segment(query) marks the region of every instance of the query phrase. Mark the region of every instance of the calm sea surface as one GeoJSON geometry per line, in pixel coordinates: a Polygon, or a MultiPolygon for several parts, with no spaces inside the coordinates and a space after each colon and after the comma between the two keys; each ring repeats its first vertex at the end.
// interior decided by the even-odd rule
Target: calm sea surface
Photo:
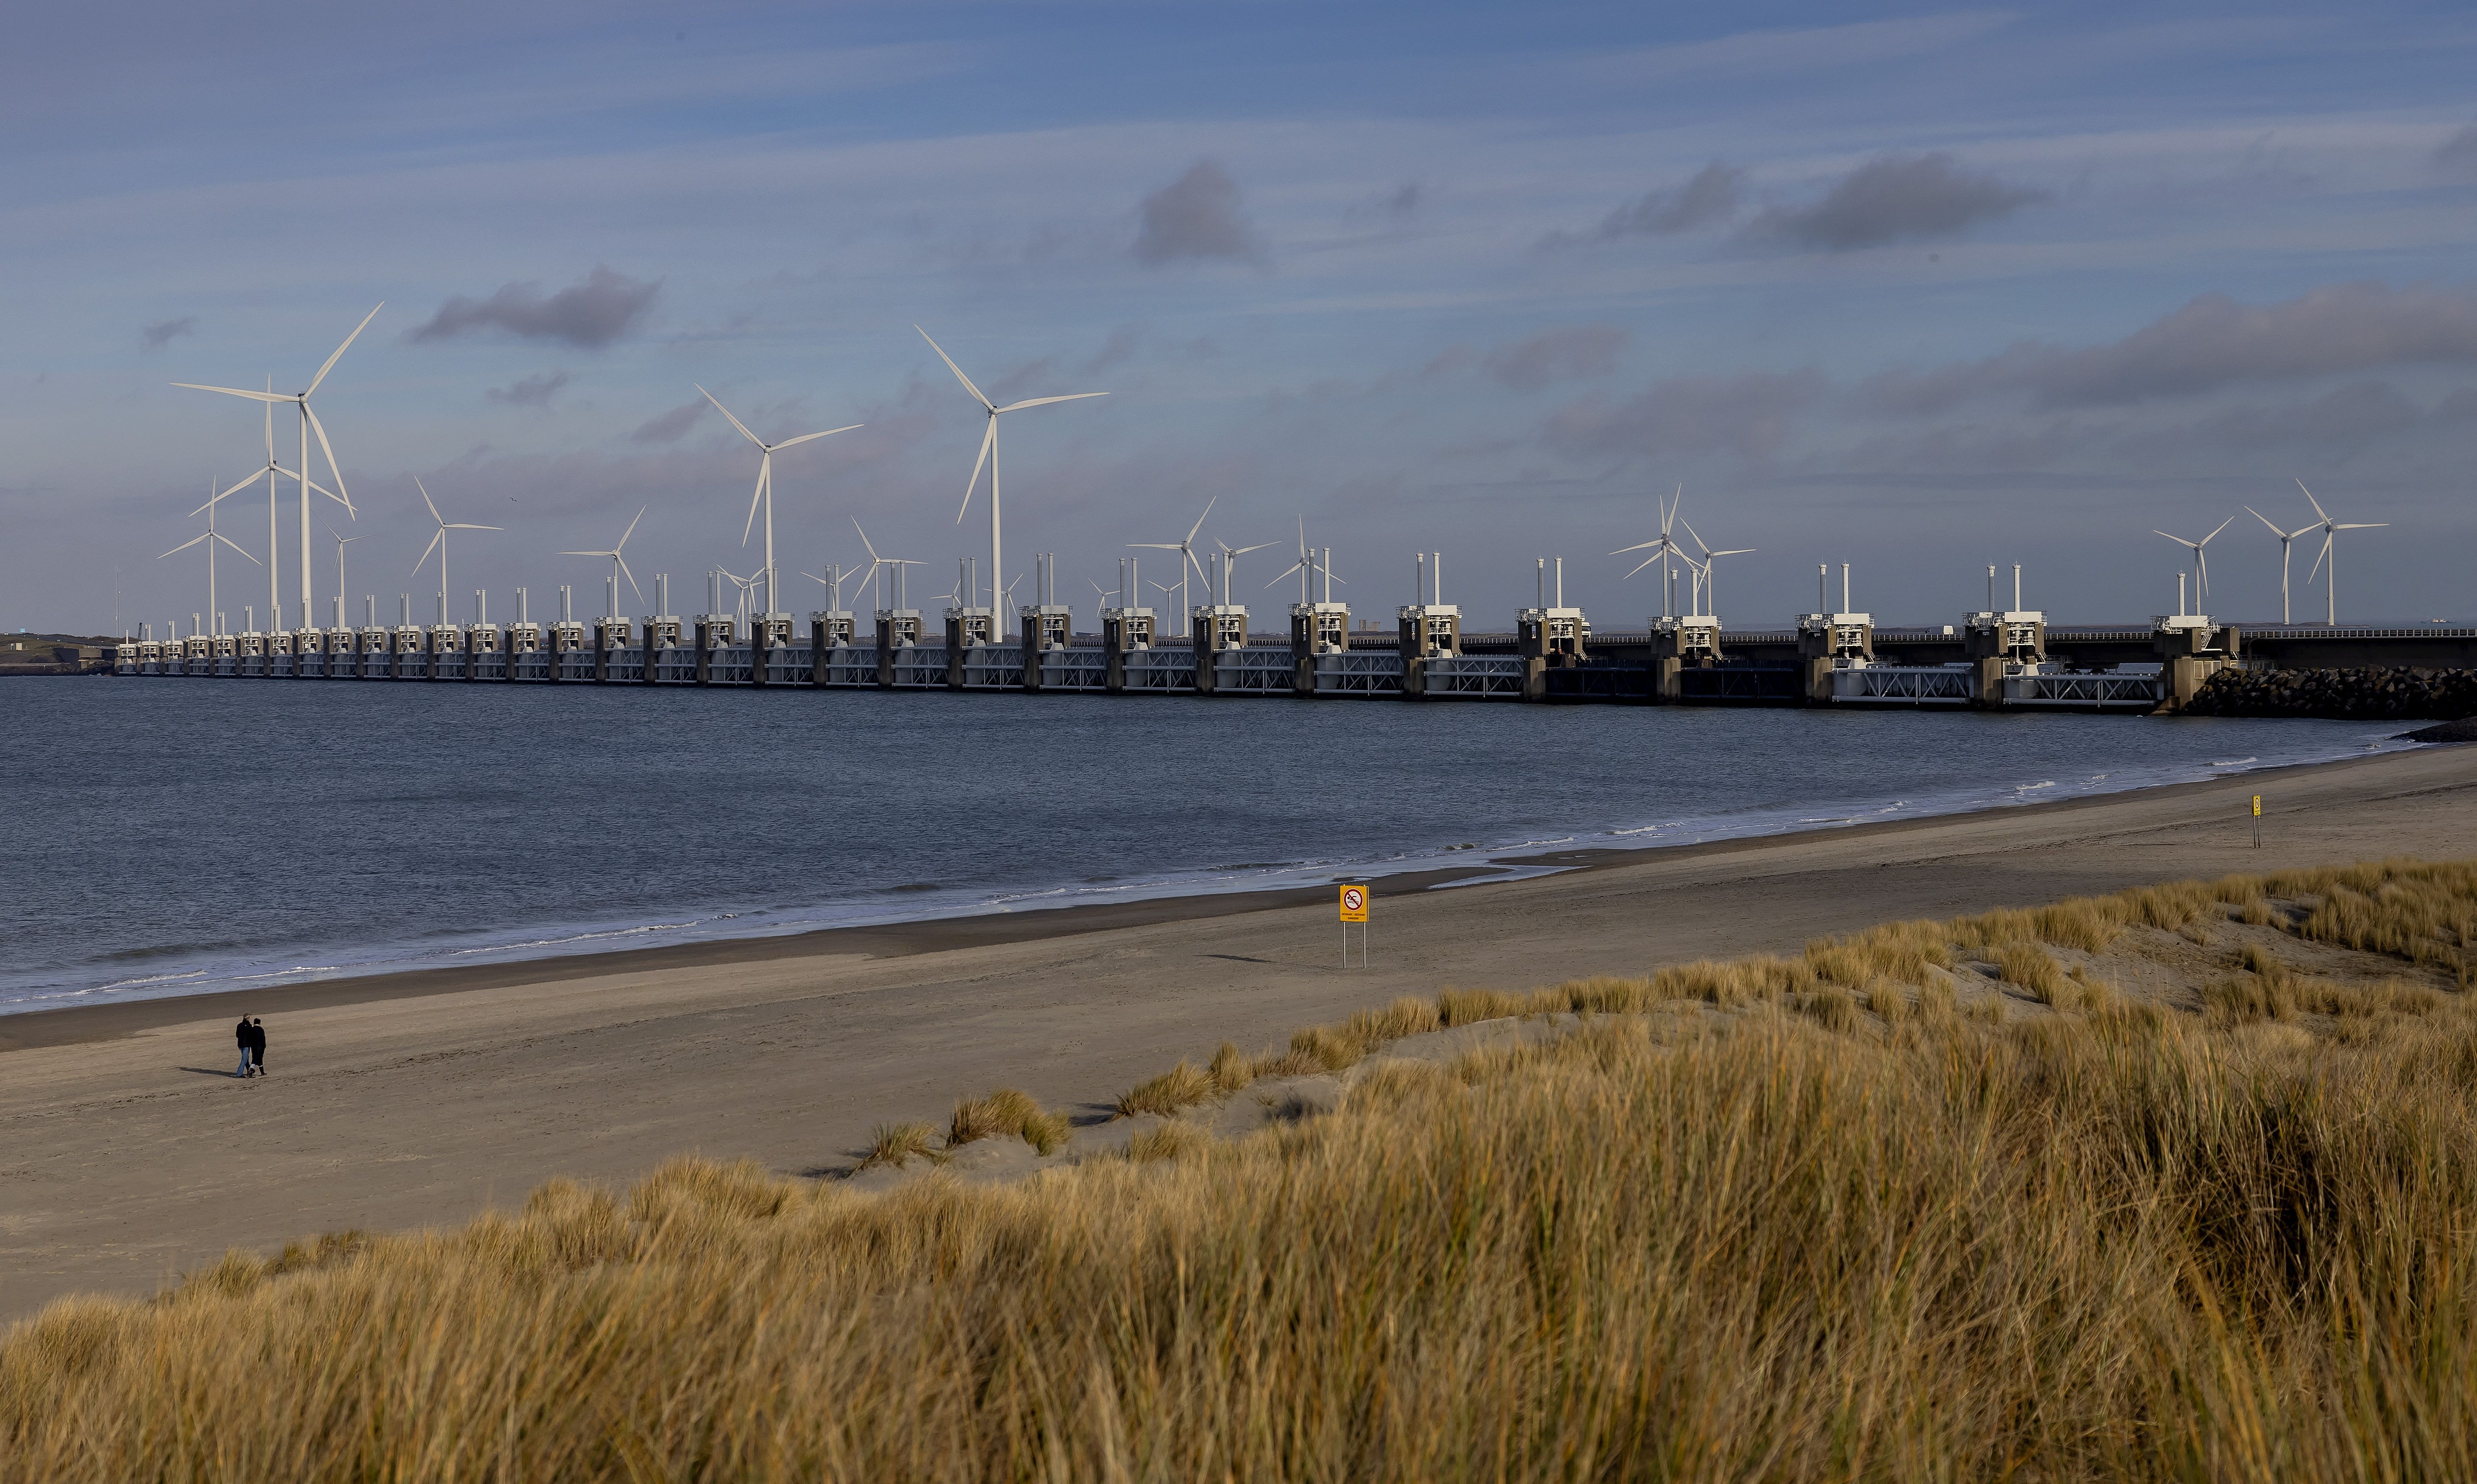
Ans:
{"type": "Polygon", "coordinates": [[[2403,729],[2397,724],[2030,715],[779,691],[169,680],[96,678],[0,681],[14,783],[0,829],[0,878],[11,910],[0,949],[0,1012],[310,978],[966,913],[1309,883],[1545,847],[1649,847],[2039,801],[2365,753],[2403,729]]]}

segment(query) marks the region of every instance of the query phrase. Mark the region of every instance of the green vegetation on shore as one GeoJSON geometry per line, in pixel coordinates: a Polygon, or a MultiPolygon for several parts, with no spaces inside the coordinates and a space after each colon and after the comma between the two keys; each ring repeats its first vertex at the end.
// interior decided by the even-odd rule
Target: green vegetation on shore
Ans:
{"type": "MultiPolygon", "coordinates": [[[[2477,866],[2395,864],[2161,887],[1942,924],[1895,924],[1784,957],[1700,964],[1520,994],[1460,990],[1303,1032],[1285,1050],[1177,1069],[1126,1094],[1127,1114],[1159,1119],[1271,1077],[1344,1074],[1339,1110],[1229,1141],[1167,1116],[1129,1150],[991,1186],[930,1172],[879,1195],[685,1160],[618,1194],[553,1181],[517,1212],[435,1234],[328,1237],[265,1260],[236,1254],[154,1301],[63,1300],[0,1340],[0,1479],[472,1479],[2477,1478],[2477,866]],[[1440,1062],[1385,1054],[1389,1040],[1514,1015],[1564,1017],[1555,1037],[1504,1038],[1440,1062]]],[[[1062,1135],[1031,1100],[1001,1094],[959,1105],[947,1140],[1062,1135]]]]}

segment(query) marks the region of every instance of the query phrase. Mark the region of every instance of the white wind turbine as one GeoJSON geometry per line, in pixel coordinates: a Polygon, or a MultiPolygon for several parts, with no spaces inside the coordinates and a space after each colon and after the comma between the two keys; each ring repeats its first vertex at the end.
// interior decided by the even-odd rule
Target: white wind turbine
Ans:
{"type": "Polygon", "coordinates": [[[2325,533],[2314,571],[2309,573],[2309,585],[2315,572],[2319,572],[2327,560],[2331,565],[2331,572],[2325,575],[2326,596],[2326,626],[2336,628],[2336,558],[2335,550],[2336,532],[2340,530],[2382,529],[2389,523],[2334,523],[2299,479],[2299,486],[2315,509],[2320,519],[2316,526],[2325,533]]]}
{"type": "Polygon", "coordinates": [[[466,523],[446,523],[416,476],[416,484],[438,527],[433,541],[417,560],[413,571],[416,574],[421,563],[427,560],[432,550],[437,550],[439,557],[439,624],[446,623],[447,566],[446,532],[457,529],[499,531],[503,528],[466,523]]]}
{"type": "Polygon", "coordinates": [[[346,584],[345,578],[345,562],[343,547],[359,537],[343,537],[330,526],[330,534],[336,541],[338,566],[338,588],[335,610],[334,627],[339,629],[344,627],[342,617],[346,584]]]}
{"type": "Polygon", "coordinates": [[[1672,532],[1678,509],[1682,505],[1682,482],[1671,501],[1661,502],[1661,534],[1653,540],[1621,549],[1610,555],[1625,555],[1639,551],[1648,551],[1652,554],[1624,576],[1628,578],[1658,562],[1662,568],[1664,617],[1671,616],[1675,606],[1672,559],[1683,561],[1691,569],[1695,568],[1694,562],[1674,540],[1672,532]]]}
{"type": "Polygon", "coordinates": [[[776,597],[771,494],[771,456],[775,452],[865,425],[854,425],[799,435],[769,444],[757,436],[699,383],[698,389],[738,431],[761,450],[761,463],[746,527],[743,532],[743,549],[748,543],[761,502],[765,513],[765,540],[763,575],[768,612],[774,611],[776,597]]]}
{"type": "MultiPolygon", "coordinates": [[[[310,495],[313,485],[307,475],[310,438],[314,432],[338,489],[334,497],[356,516],[330,442],[309,401],[340,358],[384,305],[383,300],[337,348],[301,393],[288,394],[190,383],[172,383],[188,389],[202,389],[262,402],[269,407],[282,403],[296,404],[301,413],[299,538],[302,630],[313,627],[312,611],[311,536],[310,495]]],[[[281,628],[280,616],[271,627],[281,628]]]]}
{"type": "Polygon", "coordinates": [[[828,587],[831,595],[831,605],[834,611],[843,611],[842,588],[845,583],[853,580],[854,572],[842,568],[838,564],[829,564],[829,576],[821,577],[805,572],[801,575],[828,587]]]}
{"type": "MultiPolygon", "coordinates": [[[[1198,576],[1206,576],[1202,564],[1193,552],[1194,539],[1217,500],[1216,496],[1211,498],[1189,532],[1177,543],[1127,543],[1131,548],[1174,551],[1181,554],[1183,562],[1180,581],[1177,585],[1180,595],[1180,610],[1183,615],[1188,608],[1188,581],[1189,568],[1198,576]]],[[[1157,584],[1166,593],[1167,584],[1157,584]]]]}
{"type": "MultiPolygon", "coordinates": [[[[284,469],[274,456],[272,441],[272,403],[263,406],[266,462],[252,474],[225,489],[211,494],[209,506],[240,492],[263,479],[267,483],[270,558],[264,563],[269,580],[269,623],[279,629],[282,623],[280,581],[278,509],[281,479],[298,479],[294,471],[284,469]]],[[[347,502],[312,481],[308,486],[357,514],[347,502]]]]}
{"type": "Polygon", "coordinates": [[[1710,549],[1689,524],[1682,521],[1678,522],[1695,542],[1703,559],[1698,563],[1680,553],[1680,557],[1693,569],[1698,580],[1698,606],[1704,610],[1694,616],[1716,616],[1715,565],[1718,556],[1754,554],[1757,549],[1730,549],[1716,551],[1710,549]]]}
{"type": "Polygon", "coordinates": [[[1225,542],[1216,542],[1221,555],[1222,576],[1222,590],[1216,601],[1225,606],[1230,602],[1230,593],[1235,584],[1235,564],[1237,556],[1269,548],[1279,543],[1264,543],[1234,549],[1225,542]]]}
{"type": "MultiPolygon", "coordinates": [[[[1071,394],[1026,399],[1000,407],[989,401],[923,328],[914,326],[970,395],[984,407],[988,419],[980,451],[956,521],[960,526],[968,508],[983,465],[987,464],[991,476],[990,515],[990,557],[993,587],[1003,570],[1002,519],[997,442],[999,418],[1006,413],[1039,406],[1110,395],[1105,392],[1071,394]]],[[[993,638],[1003,641],[1008,631],[1008,615],[1001,609],[993,615],[993,638]]]]}
{"type": "MultiPolygon", "coordinates": [[[[211,497],[213,483],[210,482],[211,500],[202,507],[208,518],[207,532],[161,556],[160,560],[204,543],[209,553],[209,593],[208,613],[213,615],[216,611],[215,547],[218,543],[231,549],[256,564],[256,558],[214,529],[214,499],[211,497]]],[[[215,631],[220,632],[220,619],[216,618],[215,631]]]]}
{"type": "Polygon", "coordinates": [[[2195,559],[2195,603],[2197,606],[2208,592],[2207,581],[2207,559],[2205,548],[2234,518],[2229,517],[2199,541],[2186,539],[2154,528],[2154,532],[2192,550],[2195,559]]]}
{"type": "Polygon", "coordinates": [[[616,582],[624,574],[640,604],[643,600],[641,591],[624,561],[624,547],[648,507],[640,507],[638,515],[634,518],[613,548],[608,551],[570,551],[558,554],[610,558],[614,563],[609,590],[613,610],[609,616],[616,619],[616,582]]]}
{"type": "Polygon", "coordinates": [[[1327,583],[1347,582],[1332,574],[1328,561],[1320,567],[1314,551],[1305,543],[1303,518],[1301,516],[1298,531],[1298,558],[1292,568],[1287,570],[1265,585],[1267,590],[1294,574],[1301,580],[1301,606],[1314,603],[1313,581],[1320,570],[1327,583]]]}
{"type": "MultiPolygon", "coordinates": [[[[902,558],[888,558],[878,556],[864,531],[854,516],[853,523],[871,559],[871,564],[860,580],[864,583],[873,582],[882,569],[894,568],[896,581],[896,609],[907,608],[905,586],[907,575],[905,569],[913,565],[925,565],[925,562],[902,558]]],[[[885,609],[884,592],[882,586],[874,593],[879,609],[885,609]]]]}
{"type": "Polygon", "coordinates": [[[2318,529],[2318,523],[2311,523],[2292,532],[2285,531],[2249,507],[2243,507],[2268,528],[2280,539],[2282,554],[2282,572],[2283,624],[2292,623],[2289,596],[2290,554],[2293,539],[2318,529]]]}

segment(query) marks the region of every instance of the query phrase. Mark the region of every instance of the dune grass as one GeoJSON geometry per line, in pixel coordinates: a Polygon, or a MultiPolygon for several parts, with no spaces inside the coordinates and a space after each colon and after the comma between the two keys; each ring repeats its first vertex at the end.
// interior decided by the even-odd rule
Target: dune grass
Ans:
{"type": "Polygon", "coordinates": [[[1142,1111],[1178,1111],[1267,1076],[1353,1068],[1397,1035],[1514,1013],[1576,1015],[1565,1034],[1434,1062],[1359,1065],[1339,1113],[1227,1142],[1173,1119],[1128,1151],[991,1188],[932,1175],[877,1196],[685,1160],[619,1194],[555,1180],[516,1212],[422,1235],[341,1234],[264,1260],[236,1253],[154,1301],[63,1300],[0,1340],[0,1479],[1034,1479],[1848,1478],[2439,1479],[2477,1475],[2477,1010],[2417,977],[2464,983],[2477,867],[2397,864],[2171,887],[1938,925],[1899,924],[1777,957],[1398,1004],[1147,1083],[1142,1111]],[[2258,914],[2280,937],[2216,952],[2219,979],[2255,985],[2287,1014],[2163,1009],[2062,971],[2045,1004],[2022,1004],[1965,963],[2089,953],[2258,914]],[[2397,977],[2344,980],[2291,966],[2321,944],[2385,954],[2397,977]]]}

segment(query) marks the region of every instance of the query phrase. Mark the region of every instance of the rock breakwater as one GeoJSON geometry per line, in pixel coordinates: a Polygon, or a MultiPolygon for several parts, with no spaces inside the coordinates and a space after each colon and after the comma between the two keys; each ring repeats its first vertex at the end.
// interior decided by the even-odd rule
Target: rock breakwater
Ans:
{"type": "Polygon", "coordinates": [[[2477,669],[2364,668],[2253,671],[2222,669],[2212,677],[2185,708],[2187,714],[2255,717],[2304,717],[2353,720],[2454,719],[2477,714],[2477,669]]]}

